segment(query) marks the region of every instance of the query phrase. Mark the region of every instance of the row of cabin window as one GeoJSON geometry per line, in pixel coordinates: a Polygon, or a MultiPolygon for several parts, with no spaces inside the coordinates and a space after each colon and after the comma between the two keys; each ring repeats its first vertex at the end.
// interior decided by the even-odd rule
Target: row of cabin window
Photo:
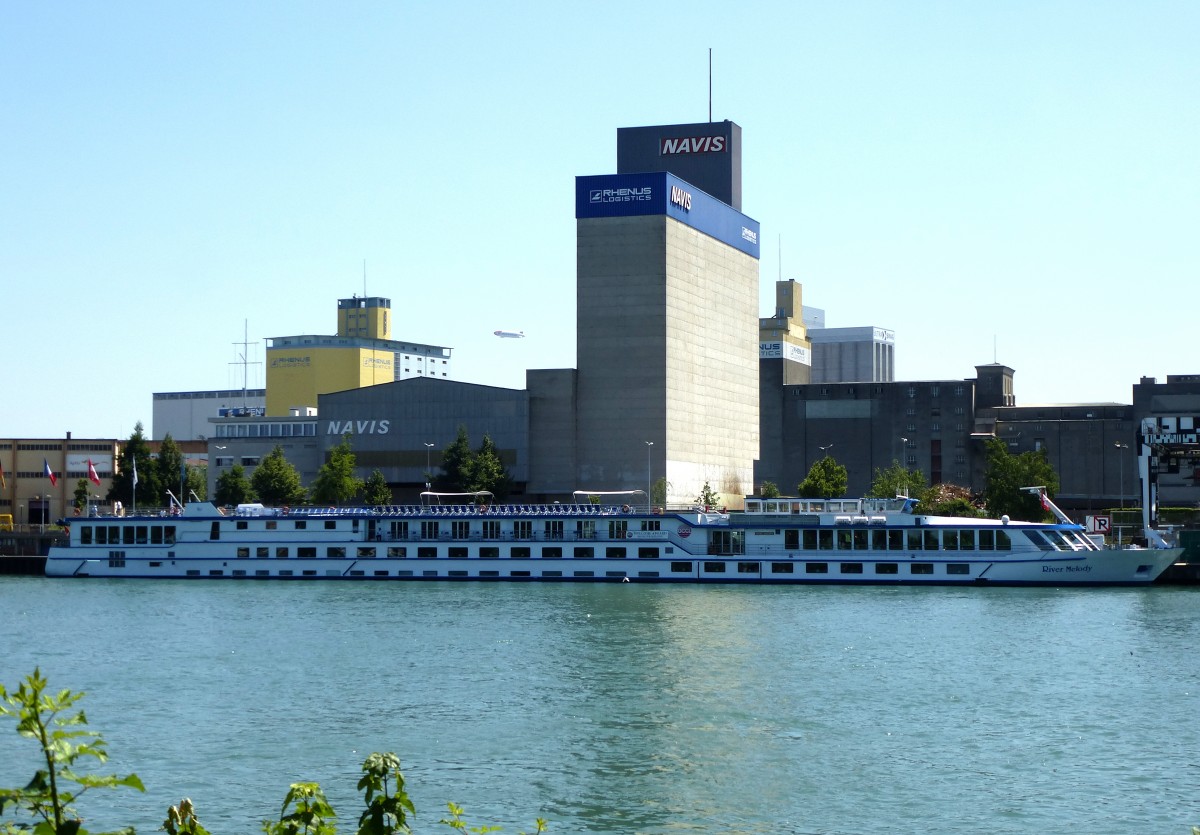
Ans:
{"type": "MultiPolygon", "coordinates": [[[[933,563],[914,562],[905,564],[910,575],[933,575],[935,567],[933,563]]],[[[874,575],[896,575],[900,573],[900,563],[871,563],[874,575]]],[[[865,573],[864,563],[836,563],[840,575],[861,575],[865,573]]],[[[830,574],[829,564],[822,562],[802,563],[805,574],[830,574]]],[[[946,575],[966,575],[970,573],[969,565],[965,563],[945,563],[945,571],[946,575]]],[[[771,563],[771,574],[791,574],[796,572],[797,563],[771,563]]],[[[739,572],[757,572],[758,563],[739,563],[739,572]],[[744,570],[742,566],[755,566],[744,570]]],[[[706,563],[705,570],[715,572],[723,571],[723,563],[706,563]]]]}
{"type": "Polygon", "coordinates": [[[821,529],[787,530],[785,534],[785,548],[801,548],[808,551],[821,550],[932,551],[936,550],[951,551],[1011,551],[1011,540],[1007,531],[987,529],[944,529],[916,528],[883,530],[879,529],[853,528],[849,529],[821,529]]]}
{"type": "Polygon", "coordinates": [[[175,544],[176,530],[175,525],[83,525],[80,530],[80,545],[101,545],[171,545],[175,544]]]}
{"type": "MultiPolygon", "coordinates": [[[[436,521],[420,521],[421,537],[428,539],[438,539],[445,535],[442,525],[448,526],[450,539],[480,538],[487,539],[500,539],[505,533],[499,520],[472,521],[468,520],[456,520],[447,523],[436,521]]],[[[513,538],[533,538],[533,520],[513,520],[512,525],[513,538]]],[[[575,526],[576,538],[595,538],[597,526],[596,520],[577,520],[575,526]]],[[[563,539],[565,529],[563,520],[545,520],[543,528],[546,538],[563,539]]],[[[607,524],[610,538],[623,538],[628,531],[629,525],[628,520],[610,520],[607,524]]],[[[390,528],[392,538],[408,539],[410,534],[409,521],[391,521],[390,528]]],[[[638,529],[656,531],[661,529],[659,520],[642,520],[638,529]]],[[[307,530],[309,520],[304,519],[284,520],[295,530],[307,530]]],[[[279,530],[280,519],[262,520],[262,530],[279,530]]],[[[248,530],[251,526],[249,520],[237,520],[235,526],[237,530],[248,530]]],[[[328,519],[323,521],[324,528],[328,530],[336,529],[337,520],[328,519]]],[[[360,520],[354,519],[353,524],[356,530],[360,520]]]]}
{"type": "MultiPolygon", "coordinates": [[[[422,535],[428,531],[429,539],[437,539],[440,530],[439,525],[449,525],[450,535],[456,539],[465,539],[474,533],[488,539],[498,539],[503,532],[499,519],[488,519],[473,522],[468,519],[456,519],[450,522],[420,522],[422,535]]],[[[576,535],[595,535],[596,519],[575,519],[576,535]]],[[[544,526],[547,535],[556,534],[561,538],[565,529],[563,519],[546,519],[544,526]]],[[[615,535],[629,530],[629,519],[611,519],[608,523],[608,533],[615,535]]],[[[533,536],[533,519],[513,519],[511,528],[515,531],[527,531],[528,535],[533,536]]],[[[408,522],[390,522],[392,535],[408,537],[408,522]]],[[[657,519],[644,519],[636,526],[642,530],[661,530],[662,523],[657,519]]],[[[284,523],[292,525],[292,530],[307,530],[310,519],[284,519],[284,523]]],[[[263,519],[263,530],[280,530],[280,519],[263,519]]],[[[246,519],[238,519],[234,526],[239,530],[249,530],[251,522],[246,519]]],[[[334,530],[337,526],[337,519],[323,519],[326,530],[334,530]]],[[[350,519],[357,529],[360,519],[350,519]]]]}
{"type": "MultiPolygon", "coordinates": [[[[907,573],[912,576],[931,576],[935,574],[935,565],[931,563],[909,563],[907,573]]],[[[878,576],[899,576],[899,563],[875,563],[873,573],[878,576]]],[[[770,573],[775,575],[796,574],[796,563],[777,563],[770,563],[770,573]]],[[[863,563],[840,563],[837,572],[843,575],[864,575],[863,563]]],[[[736,569],[739,574],[758,575],[761,571],[761,564],[757,562],[737,562],[736,569]]],[[[970,575],[969,565],[965,563],[946,563],[945,575],[970,575]]],[[[806,563],[804,573],[812,575],[829,575],[829,563],[806,563]]],[[[703,573],[714,574],[724,574],[728,571],[726,562],[703,562],[703,573]]],[[[691,574],[693,570],[691,562],[671,562],[671,573],[691,574]]],[[[110,555],[110,567],[124,567],[123,557],[118,560],[110,555]]],[[[588,577],[595,576],[594,572],[577,571],[572,574],[576,577],[588,577]]],[[[499,571],[481,571],[479,576],[500,577],[499,571]]],[[[560,571],[542,572],[541,577],[554,577],[563,576],[560,571]]],[[[450,571],[447,576],[469,576],[467,571],[450,571]]],[[[511,577],[530,576],[529,571],[512,572],[511,577]]],[[[616,577],[624,576],[624,572],[607,572],[607,576],[616,577]]],[[[255,576],[270,576],[270,571],[255,571],[255,576]]],[[[658,576],[658,572],[641,572],[638,576],[658,576]]],[[[399,571],[396,576],[413,576],[411,571],[399,571]]],[[[199,570],[188,570],[188,576],[200,576],[199,570]]],[[[292,576],[292,571],[280,571],[277,576],[292,576]]],[[[388,576],[388,571],[375,571],[374,576],[388,576]]],[[[424,576],[439,576],[438,571],[426,571],[424,576]]],[[[213,570],[208,573],[214,576],[224,575],[221,570],[213,570]]],[[[234,570],[233,576],[246,576],[246,572],[234,570]]],[[[304,571],[304,576],[316,576],[316,571],[304,571]]],[[[363,571],[350,572],[354,576],[365,576],[363,571]]]]}
{"type": "MultiPolygon", "coordinates": [[[[404,546],[390,546],[382,549],[371,546],[357,546],[353,557],[363,559],[375,558],[383,551],[388,559],[407,558],[409,549],[404,546]]],[[[290,558],[292,549],[287,546],[258,546],[253,549],[255,558],[290,558]]],[[[344,546],[327,546],[323,555],[327,558],[341,559],[350,557],[350,549],[344,546]]],[[[575,547],[570,555],[574,558],[588,559],[597,557],[596,547],[575,547]]],[[[623,559],[627,557],[629,549],[621,546],[604,548],[604,558],[623,559]]],[[[415,547],[417,559],[434,559],[438,557],[438,549],[433,546],[415,547]]],[[[309,546],[294,548],[296,559],[316,559],[318,548],[309,546]]],[[[564,556],[562,547],[541,547],[539,557],[546,559],[558,559],[564,556]]],[[[517,546],[509,549],[509,557],[513,559],[533,558],[532,548],[517,546]]],[[[500,559],[500,548],[496,546],[479,547],[479,559],[500,559]]],[[[653,559],[659,557],[660,548],[656,547],[638,547],[637,558],[653,559]]],[[[469,559],[468,547],[449,547],[447,556],[452,559],[469,559]]],[[[243,546],[236,549],[237,557],[241,559],[251,558],[251,547],[243,546]]]]}
{"type": "MultiPolygon", "coordinates": [[[[308,530],[308,520],[304,519],[297,519],[293,520],[289,520],[294,530],[308,530]]],[[[263,530],[277,530],[279,527],[279,520],[263,520],[263,530]]],[[[332,519],[323,520],[323,527],[327,530],[335,530],[337,526],[337,521],[332,519]]],[[[246,520],[237,520],[235,526],[237,530],[249,530],[249,522],[246,520]]],[[[352,520],[357,530],[358,520],[352,520]]],[[[218,524],[214,522],[214,526],[218,524]]]]}

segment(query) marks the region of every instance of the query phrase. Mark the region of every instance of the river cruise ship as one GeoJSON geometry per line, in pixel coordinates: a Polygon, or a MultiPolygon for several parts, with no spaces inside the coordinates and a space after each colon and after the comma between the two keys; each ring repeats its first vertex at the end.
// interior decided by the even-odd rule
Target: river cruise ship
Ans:
{"type": "Polygon", "coordinates": [[[486,494],[427,494],[415,506],[273,508],[251,503],[224,511],[198,500],[156,514],[71,519],[68,546],[50,548],[45,570],[48,576],[128,578],[408,580],[964,585],[1135,585],[1151,583],[1180,556],[1178,547],[1110,548],[1095,541],[1057,509],[1055,522],[924,516],[912,499],[745,499],[744,510],[727,512],[704,508],[658,509],[626,502],[605,503],[606,494],[579,494],[572,504],[497,504],[486,494]]]}

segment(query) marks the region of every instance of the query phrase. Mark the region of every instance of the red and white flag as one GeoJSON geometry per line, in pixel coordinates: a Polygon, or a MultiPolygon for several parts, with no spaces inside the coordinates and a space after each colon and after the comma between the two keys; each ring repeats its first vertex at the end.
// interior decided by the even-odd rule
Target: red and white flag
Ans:
{"type": "Polygon", "coordinates": [[[1050,511],[1051,509],[1050,503],[1047,496],[1046,492],[1042,492],[1038,495],[1040,496],[1041,505],[1045,511],[1050,511]]]}
{"type": "Polygon", "coordinates": [[[57,481],[57,477],[51,469],[47,459],[44,458],[44,474],[50,481],[52,486],[56,486],[57,481]]]}
{"type": "Polygon", "coordinates": [[[96,485],[100,485],[100,478],[97,473],[93,463],[90,458],[87,460],[88,470],[88,477],[91,482],[96,485]]]}

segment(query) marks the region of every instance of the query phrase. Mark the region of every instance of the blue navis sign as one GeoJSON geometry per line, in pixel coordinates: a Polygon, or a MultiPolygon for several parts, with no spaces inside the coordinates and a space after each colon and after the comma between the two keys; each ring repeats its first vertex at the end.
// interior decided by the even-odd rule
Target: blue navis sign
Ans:
{"type": "Polygon", "coordinates": [[[656,172],[636,174],[586,176],[576,178],[576,219],[657,215],[666,215],[755,258],[760,258],[759,223],[670,173],[656,172]]]}

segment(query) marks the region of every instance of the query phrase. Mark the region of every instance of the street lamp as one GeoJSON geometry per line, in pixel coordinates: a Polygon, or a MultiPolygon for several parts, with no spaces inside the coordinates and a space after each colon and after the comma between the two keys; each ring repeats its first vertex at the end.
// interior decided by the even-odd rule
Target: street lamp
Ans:
{"type": "Polygon", "coordinates": [[[827,453],[827,450],[831,449],[835,445],[832,443],[824,446],[818,446],[822,453],[822,456],[825,457],[827,453]]]}
{"type": "Polygon", "coordinates": [[[651,457],[653,442],[646,440],[647,454],[647,513],[651,513],[651,495],[652,491],[651,470],[651,457]]]}
{"type": "MultiPolygon", "coordinates": [[[[909,439],[906,437],[899,437],[902,443],[901,452],[902,457],[906,455],[905,450],[909,439]]],[[[905,464],[905,468],[907,469],[907,465],[905,464]]],[[[902,461],[899,463],[906,463],[902,461]]]]}
{"type": "Polygon", "coordinates": [[[1120,507],[1124,511],[1124,493],[1123,470],[1123,455],[1119,450],[1128,450],[1128,444],[1117,442],[1113,446],[1119,451],[1117,452],[1119,463],[1119,482],[1118,486],[1120,491],[1120,507]]]}
{"type": "Polygon", "coordinates": [[[432,486],[431,481],[432,476],[431,471],[431,451],[435,444],[427,442],[423,444],[426,448],[427,453],[426,482],[426,490],[430,491],[432,486]]]}

